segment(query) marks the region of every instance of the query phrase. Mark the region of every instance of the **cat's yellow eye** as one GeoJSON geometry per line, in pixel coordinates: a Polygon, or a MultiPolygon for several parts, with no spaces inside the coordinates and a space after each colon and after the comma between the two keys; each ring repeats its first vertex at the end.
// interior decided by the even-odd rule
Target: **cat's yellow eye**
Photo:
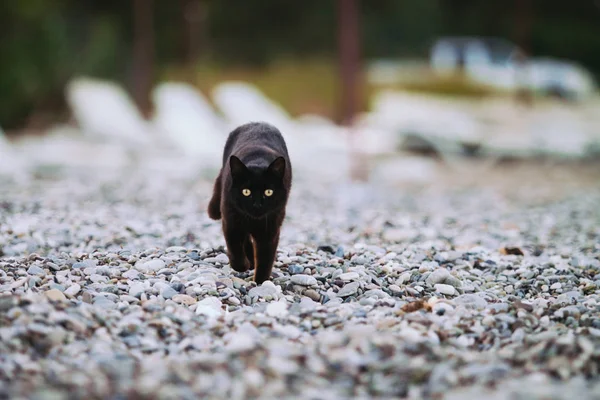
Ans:
{"type": "Polygon", "coordinates": [[[273,195],[273,190],[271,189],[266,189],[268,190],[264,190],[266,191],[264,192],[267,197],[269,197],[273,195]]]}
{"type": "Polygon", "coordinates": [[[247,197],[251,195],[251,191],[248,189],[243,189],[242,192],[243,195],[247,197]]]}

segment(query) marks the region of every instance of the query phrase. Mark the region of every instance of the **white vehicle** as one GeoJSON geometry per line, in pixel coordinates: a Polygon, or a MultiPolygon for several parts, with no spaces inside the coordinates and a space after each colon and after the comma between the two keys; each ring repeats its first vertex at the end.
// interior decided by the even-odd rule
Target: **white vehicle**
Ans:
{"type": "Polygon", "coordinates": [[[462,66],[468,77],[474,81],[501,89],[512,90],[523,87],[539,92],[558,95],[571,98],[582,98],[596,91],[596,84],[591,74],[581,66],[573,62],[549,58],[529,58],[520,70],[517,60],[519,52],[519,47],[507,40],[496,38],[472,37],[447,37],[437,40],[431,48],[430,59],[431,68],[437,73],[443,75],[452,74],[462,66]]]}

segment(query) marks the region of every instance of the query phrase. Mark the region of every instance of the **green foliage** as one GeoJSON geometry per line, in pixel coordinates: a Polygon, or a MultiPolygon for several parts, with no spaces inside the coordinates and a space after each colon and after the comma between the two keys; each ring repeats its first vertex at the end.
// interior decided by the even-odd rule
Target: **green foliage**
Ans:
{"type": "MultiPolygon", "coordinates": [[[[131,71],[133,27],[132,0],[6,0],[0,2],[0,125],[6,129],[22,127],[41,111],[59,116],[64,109],[64,84],[75,75],[89,75],[121,81],[127,84],[135,71],[131,71]]],[[[324,108],[333,112],[338,79],[335,67],[337,40],[336,1],[308,0],[294,2],[277,0],[244,1],[234,0],[203,0],[207,15],[202,31],[199,87],[205,89],[221,79],[245,74],[270,95],[283,99],[298,111],[324,108]],[[228,72],[219,74],[210,71],[228,72]]],[[[410,1],[388,0],[361,0],[361,19],[362,55],[366,58],[426,57],[432,41],[441,35],[492,35],[513,39],[515,32],[515,2],[464,0],[426,0],[410,1]]],[[[534,5],[531,46],[534,55],[560,57],[578,61],[600,77],[600,9],[596,1],[532,0],[534,5]]],[[[185,1],[153,0],[155,45],[156,78],[176,67],[181,67],[186,59],[188,34],[184,16],[185,1]]],[[[472,88],[450,82],[436,82],[433,87],[446,92],[478,92],[482,88],[472,88]]]]}

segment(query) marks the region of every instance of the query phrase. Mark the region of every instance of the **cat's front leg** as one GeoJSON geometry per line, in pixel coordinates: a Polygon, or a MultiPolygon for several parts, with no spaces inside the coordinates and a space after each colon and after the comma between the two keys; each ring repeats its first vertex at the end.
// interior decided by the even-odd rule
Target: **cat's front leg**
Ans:
{"type": "Polygon", "coordinates": [[[277,229],[274,233],[255,236],[254,237],[256,261],[254,278],[255,282],[259,285],[270,278],[274,262],[276,257],[276,253],[279,240],[279,229],[277,229]]]}
{"type": "Polygon", "coordinates": [[[246,240],[247,233],[238,227],[228,225],[224,221],[223,226],[223,230],[225,239],[227,246],[229,260],[231,268],[239,272],[243,272],[247,271],[252,267],[246,256],[244,249],[244,244],[246,240]]]}

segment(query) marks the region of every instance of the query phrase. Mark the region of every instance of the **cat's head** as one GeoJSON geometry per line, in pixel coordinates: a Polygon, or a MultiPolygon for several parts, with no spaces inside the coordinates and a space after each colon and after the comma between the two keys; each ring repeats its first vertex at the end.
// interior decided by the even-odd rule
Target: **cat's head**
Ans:
{"type": "Polygon", "coordinates": [[[286,160],[282,157],[278,157],[269,165],[265,167],[251,166],[247,166],[237,157],[232,155],[229,161],[232,180],[232,197],[237,207],[248,215],[255,218],[259,218],[271,212],[278,211],[285,205],[287,198],[287,192],[284,182],[284,178],[286,167],[286,160]]]}

